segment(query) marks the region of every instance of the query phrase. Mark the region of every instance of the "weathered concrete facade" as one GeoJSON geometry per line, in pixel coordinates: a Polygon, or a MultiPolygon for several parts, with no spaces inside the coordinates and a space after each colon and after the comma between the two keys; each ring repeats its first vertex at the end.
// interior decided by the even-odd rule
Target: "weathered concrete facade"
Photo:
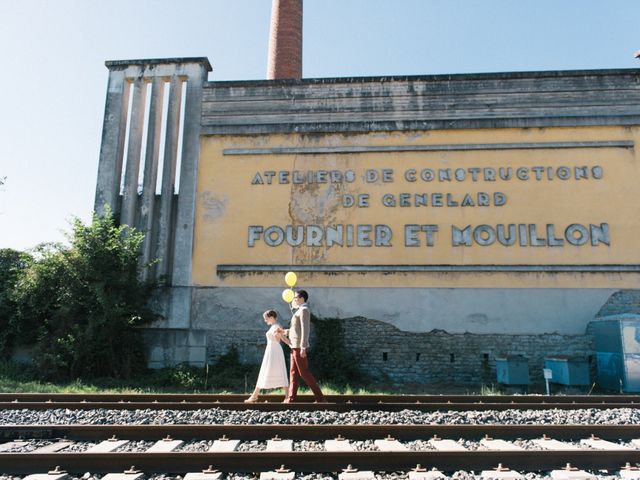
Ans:
{"type": "Polygon", "coordinates": [[[294,269],[311,295],[313,310],[319,316],[347,319],[345,341],[372,370],[401,380],[470,382],[493,375],[495,355],[523,353],[537,365],[546,354],[591,355],[587,326],[595,316],[639,309],[640,255],[633,247],[640,213],[632,195],[640,175],[635,143],[640,139],[640,70],[622,70],[232,82],[207,82],[208,60],[202,58],[106,62],[110,72],[95,210],[109,203],[122,221],[149,232],[142,257],[161,259],[150,274],[166,280],[167,287],[157,295],[156,308],[165,318],[148,331],[152,366],[187,362],[201,366],[237,343],[245,361],[259,361],[264,335],[259,312],[276,306],[284,316],[288,308],[279,301],[284,272],[294,269]],[[307,235],[334,235],[334,246],[284,237],[286,225],[306,228],[307,235]],[[367,168],[393,171],[395,181],[367,181],[367,168]],[[295,171],[320,172],[311,183],[294,184],[295,171]],[[403,200],[428,193],[429,205],[403,207],[403,200]],[[430,181],[430,169],[468,177],[430,181]],[[251,237],[254,225],[270,229],[270,236],[251,237]],[[501,168],[514,167],[511,180],[496,178],[501,168]],[[348,195],[368,204],[353,209],[344,200],[348,195]],[[324,181],[335,171],[354,181],[324,181]],[[179,146],[180,105],[184,102],[184,126],[179,146]],[[337,241],[335,225],[344,225],[345,236],[337,241]],[[478,205],[463,209],[468,194],[478,205]],[[349,246],[349,224],[357,230],[349,246]],[[395,205],[384,204],[385,195],[393,196],[395,205]],[[509,240],[505,232],[519,235],[519,241],[509,240]]]}

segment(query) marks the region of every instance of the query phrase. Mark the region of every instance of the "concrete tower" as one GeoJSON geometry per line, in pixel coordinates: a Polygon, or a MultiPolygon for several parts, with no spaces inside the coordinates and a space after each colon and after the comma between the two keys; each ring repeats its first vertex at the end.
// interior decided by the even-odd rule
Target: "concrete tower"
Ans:
{"type": "Polygon", "coordinates": [[[273,0],[270,31],[267,76],[268,80],[281,79],[300,79],[302,75],[302,0],[273,0]]]}

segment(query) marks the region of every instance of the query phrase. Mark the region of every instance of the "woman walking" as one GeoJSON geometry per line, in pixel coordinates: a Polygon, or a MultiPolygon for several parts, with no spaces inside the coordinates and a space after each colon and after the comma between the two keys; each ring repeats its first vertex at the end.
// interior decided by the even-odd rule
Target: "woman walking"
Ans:
{"type": "Polygon", "coordinates": [[[289,340],[281,334],[282,328],[278,323],[277,318],[277,313],[273,310],[269,310],[263,313],[263,318],[266,324],[270,326],[269,330],[266,333],[267,343],[255,389],[245,403],[252,403],[257,401],[261,389],[287,388],[289,384],[284,354],[279,341],[283,341],[289,345],[289,340]]]}

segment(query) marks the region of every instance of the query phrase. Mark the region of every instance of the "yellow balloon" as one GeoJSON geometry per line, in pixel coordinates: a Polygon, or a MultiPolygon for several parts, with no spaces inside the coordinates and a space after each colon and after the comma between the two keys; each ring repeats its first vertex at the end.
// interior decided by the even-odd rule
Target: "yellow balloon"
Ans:
{"type": "Polygon", "coordinates": [[[287,272],[285,276],[285,280],[286,284],[290,287],[292,287],[296,284],[297,280],[297,275],[293,272],[287,272]]]}
{"type": "Polygon", "coordinates": [[[287,303],[291,303],[293,300],[295,295],[292,289],[285,289],[282,293],[282,299],[287,303]]]}

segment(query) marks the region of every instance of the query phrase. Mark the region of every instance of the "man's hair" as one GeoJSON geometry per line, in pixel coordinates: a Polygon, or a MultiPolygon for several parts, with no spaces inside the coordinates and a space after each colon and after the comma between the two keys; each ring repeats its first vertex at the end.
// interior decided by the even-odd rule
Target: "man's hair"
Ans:
{"type": "Polygon", "coordinates": [[[304,290],[298,290],[296,294],[298,296],[303,298],[305,302],[305,304],[308,300],[308,293],[304,290]]]}
{"type": "Polygon", "coordinates": [[[276,311],[274,310],[266,310],[263,315],[267,317],[269,317],[277,319],[278,317],[278,315],[276,311]]]}

